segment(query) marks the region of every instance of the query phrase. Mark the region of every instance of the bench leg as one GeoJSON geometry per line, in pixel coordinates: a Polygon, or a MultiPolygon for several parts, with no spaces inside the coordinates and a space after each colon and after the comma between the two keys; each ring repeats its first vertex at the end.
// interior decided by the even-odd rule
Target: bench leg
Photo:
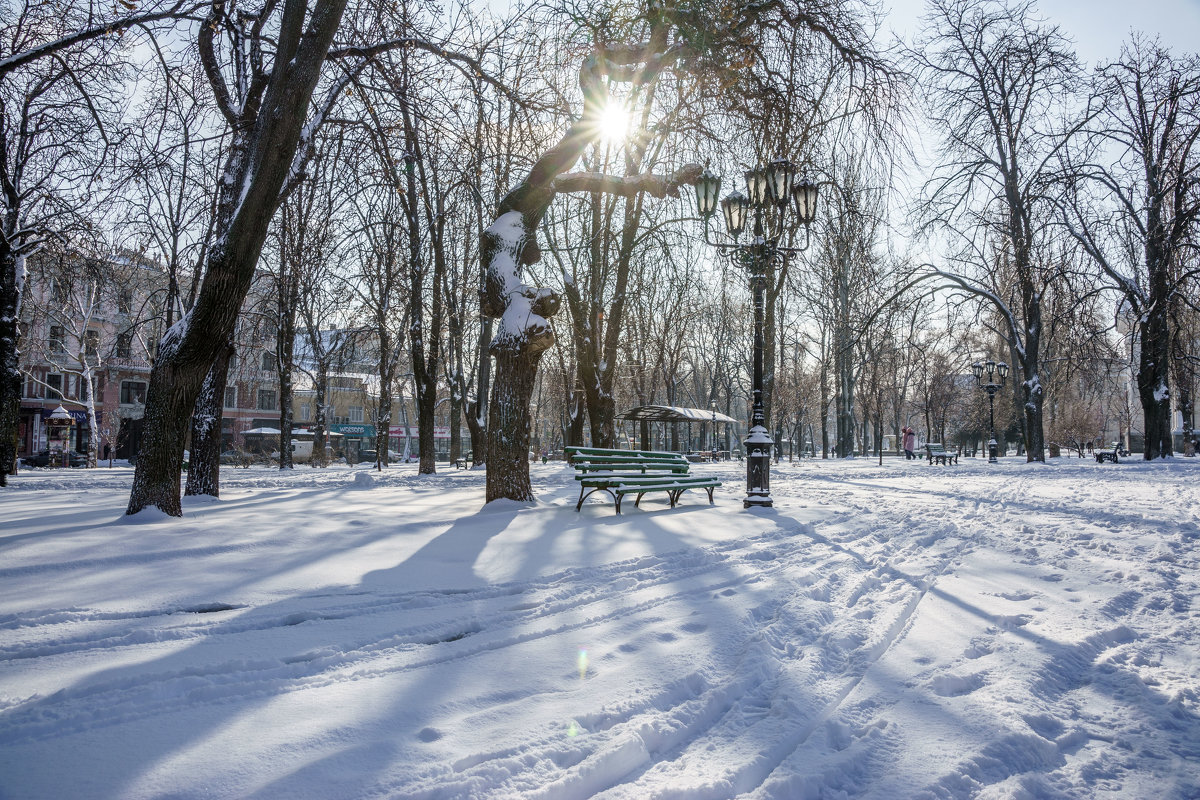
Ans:
{"type": "Polygon", "coordinates": [[[576,508],[576,512],[580,511],[582,504],[586,498],[596,491],[600,490],[604,490],[614,497],[618,499],[618,507],[619,505],[619,499],[613,491],[604,487],[592,487],[589,491],[588,487],[581,486],[581,493],[576,508]]]}
{"type": "Polygon", "coordinates": [[[714,487],[705,487],[707,490],[710,502],[710,505],[714,503],[714,487]]]}

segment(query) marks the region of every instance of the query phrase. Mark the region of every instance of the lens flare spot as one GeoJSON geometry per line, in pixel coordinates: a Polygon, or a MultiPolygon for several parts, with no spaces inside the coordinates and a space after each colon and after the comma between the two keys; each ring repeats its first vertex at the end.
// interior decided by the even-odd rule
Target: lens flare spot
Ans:
{"type": "Polygon", "coordinates": [[[567,733],[568,737],[576,737],[582,732],[580,727],[576,721],[572,720],[568,727],[567,733]]]}
{"type": "Polygon", "coordinates": [[[589,659],[587,649],[580,649],[578,655],[577,664],[581,681],[586,675],[589,664],[589,659]]]}

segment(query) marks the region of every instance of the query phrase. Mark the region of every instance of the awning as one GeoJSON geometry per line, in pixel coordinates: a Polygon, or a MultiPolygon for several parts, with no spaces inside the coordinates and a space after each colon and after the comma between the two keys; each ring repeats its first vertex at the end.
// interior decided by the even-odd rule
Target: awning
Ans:
{"type": "Polygon", "coordinates": [[[678,422],[709,422],[738,423],[736,419],[709,409],[703,409],[657,405],[647,405],[631,409],[617,416],[618,419],[645,421],[678,422]]]}
{"type": "Polygon", "coordinates": [[[267,427],[260,427],[258,428],[250,429],[243,432],[243,435],[280,435],[281,431],[279,429],[267,427]]]}

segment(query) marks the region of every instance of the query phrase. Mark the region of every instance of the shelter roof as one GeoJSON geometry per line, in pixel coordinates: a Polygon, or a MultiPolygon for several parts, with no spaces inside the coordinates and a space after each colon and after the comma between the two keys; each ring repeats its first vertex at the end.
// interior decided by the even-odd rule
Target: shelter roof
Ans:
{"type": "Polygon", "coordinates": [[[712,422],[715,417],[716,422],[731,423],[739,423],[736,419],[712,410],[660,405],[646,405],[633,408],[616,416],[620,419],[647,421],[682,422],[712,422]]]}

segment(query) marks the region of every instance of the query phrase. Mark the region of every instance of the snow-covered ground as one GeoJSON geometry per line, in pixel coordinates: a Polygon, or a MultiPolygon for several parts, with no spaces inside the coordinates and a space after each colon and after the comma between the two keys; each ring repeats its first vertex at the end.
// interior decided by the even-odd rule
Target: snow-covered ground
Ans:
{"type": "Polygon", "coordinates": [[[1200,796],[1200,708],[1197,544],[1200,537],[1200,462],[1098,464],[1070,458],[1032,467],[1013,458],[993,467],[969,458],[957,467],[862,459],[778,465],[773,471],[774,510],[744,511],[742,465],[696,465],[726,481],[713,506],[693,491],[673,510],[658,496],[616,517],[611,501],[591,500],[576,514],[572,473],[560,463],[532,467],[538,504],[483,503],[483,473],[452,470],[422,478],[408,465],[380,475],[364,468],[224,470],[221,501],[187,501],[181,521],[150,512],[124,518],[130,470],[25,471],[0,497],[0,797],[5,798],[628,798],[1194,798],[1200,796]]]}

